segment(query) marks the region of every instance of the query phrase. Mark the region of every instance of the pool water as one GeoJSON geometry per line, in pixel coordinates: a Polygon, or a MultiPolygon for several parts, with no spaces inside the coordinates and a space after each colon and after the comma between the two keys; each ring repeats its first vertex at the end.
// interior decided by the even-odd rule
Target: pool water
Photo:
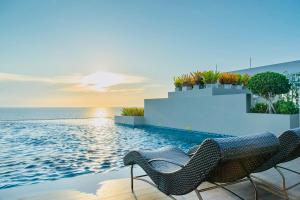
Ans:
{"type": "Polygon", "coordinates": [[[222,137],[219,135],[175,130],[150,127],[133,128],[119,125],[115,125],[112,118],[104,117],[97,118],[77,119],[45,120],[36,120],[0,121],[0,189],[41,182],[76,176],[89,173],[101,173],[117,169],[123,167],[123,163],[122,159],[127,152],[133,149],[155,149],[169,145],[178,147],[186,151],[192,146],[200,143],[205,139],[209,137],[222,137]]]}

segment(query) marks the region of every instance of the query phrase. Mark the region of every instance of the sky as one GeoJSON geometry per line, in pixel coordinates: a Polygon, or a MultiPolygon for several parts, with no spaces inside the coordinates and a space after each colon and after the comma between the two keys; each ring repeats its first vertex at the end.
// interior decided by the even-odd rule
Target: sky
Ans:
{"type": "Polygon", "coordinates": [[[296,60],[300,60],[300,1],[294,0],[253,0],[249,1],[233,0],[210,0],[206,1],[198,0],[147,0],[108,1],[94,0],[0,0],[0,107],[102,107],[125,106],[142,106],[144,98],[161,98],[167,96],[167,92],[173,90],[173,77],[196,70],[214,70],[217,64],[219,71],[227,71],[245,68],[249,66],[249,59],[251,55],[253,66],[258,66],[296,60]]]}

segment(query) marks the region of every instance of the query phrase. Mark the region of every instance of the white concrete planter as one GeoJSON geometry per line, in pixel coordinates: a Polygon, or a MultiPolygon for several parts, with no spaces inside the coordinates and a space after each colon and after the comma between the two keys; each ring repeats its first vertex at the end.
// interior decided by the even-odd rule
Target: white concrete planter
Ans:
{"type": "Polygon", "coordinates": [[[219,83],[215,83],[213,87],[214,88],[221,88],[221,85],[219,83]]]}
{"type": "Polygon", "coordinates": [[[192,86],[183,86],[182,89],[182,91],[185,91],[192,90],[192,86]]]}
{"type": "Polygon", "coordinates": [[[215,83],[213,84],[206,84],[206,88],[218,88],[219,84],[215,83]]]}
{"type": "Polygon", "coordinates": [[[235,88],[241,90],[243,89],[243,86],[241,85],[235,85],[235,88]]]}
{"type": "Polygon", "coordinates": [[[120,124],[134,126],[132,127],[136,126],[140,126],[144,124],[144,116],[115,116],[115,123],[120,124]]]}
{"type": "Polygon", "coordinates": [[[202,85],[194,85],[193,88],[193,90],[197,90],[202,89],[205,87],[202,85]]]}
{"type": "Polygon", "coordinates": [[[232,84],[223,84],[223,87],[226,89],[232,89],[232,84]]]}
{"type": "Polygon", "coordinates": [[[175,92],[179,92],[182,91],[182,87],[176,87],[175,90],[175,92]]]}

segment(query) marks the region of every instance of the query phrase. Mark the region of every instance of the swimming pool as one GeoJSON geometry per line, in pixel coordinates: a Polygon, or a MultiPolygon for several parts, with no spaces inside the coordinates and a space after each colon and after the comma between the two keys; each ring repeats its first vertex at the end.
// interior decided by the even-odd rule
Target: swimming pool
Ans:
{"type": "Polygon", "coordinates": [[[220,135],[182,131],[152,127],[133,128],[119,125],[115,125],[112,118],[100,117],[99,118],[85,119],[40,120],[0,121],[0,189],[41,182],[76,176],[89,173],[101,173],[121,168],[123,166],[122,159],[127,152],[133,149],[155,149],[169,145],[173,145],[185,150],[209,137],[220,137],[220,135]]]}

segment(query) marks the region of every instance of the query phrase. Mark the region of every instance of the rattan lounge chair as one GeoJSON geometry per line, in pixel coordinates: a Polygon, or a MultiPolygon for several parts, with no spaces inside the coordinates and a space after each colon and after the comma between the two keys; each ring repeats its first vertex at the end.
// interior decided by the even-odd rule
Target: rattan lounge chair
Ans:
{"type": "MultiPolygon", "coordinates": [[[[165,148],[154,151],[130,151],[124,158],[124,165],[131,165],[131,188],[134,192],[133,180],[137,179],[145,181],[151,184],[170,197],[175,198],[171,195],[183,195],[195,191],[199,199],[202,199],[200,192],[215,188],[229,183],[232,184],[237,182],[250,175],[255,169],[261,165],[278,150],[279,143],[277,137],[270,133],[264,133],[262,134],[249,136],[207,139],[193,151],[191,157],[187,154],[179,149],[175,148],[165,148]],[[138,176],[133,177],[133,165],[138,164],[146,173],[146,175],[138,176]],[[213,187],[197,190],[198,186],[206,180],[216,185],[213,187]],[[151,182],[141,177],[149,176],[153,182],[151,182]]],[[[255,197],[257,200],[257,192],[254,183],[249,179],[254,187],[255,193],[255,197]]]]}
{"type": "MultiPolygon", "coordinates": [[[[257,173],[265,171],[274,167],[274,168],[280,175],[282,179],[282,191],[284,194],[286,199],[289,199],[287,191],[295,187],[300,184],[300,182],[297,183],[288,187],[286,187],[286,180],[284,175],[281,169],[289,171],[296,174],[300,175],[300,172],[281,166],[280,165],[280,164],[291,161],[299,157],[300,155],[300,128],[295,128],[297,129],[292,129],[284,132],[283,134],[278,137],[280,145],[279,150],[276,154],[275,154],[267,161],[261,166],[257,169],[256,168],[255,173],[257,173]]],[[[253,177],[259,179],[268,185],[270,185],[265,181],[261,179],[254,175],[253,177]]]]}

